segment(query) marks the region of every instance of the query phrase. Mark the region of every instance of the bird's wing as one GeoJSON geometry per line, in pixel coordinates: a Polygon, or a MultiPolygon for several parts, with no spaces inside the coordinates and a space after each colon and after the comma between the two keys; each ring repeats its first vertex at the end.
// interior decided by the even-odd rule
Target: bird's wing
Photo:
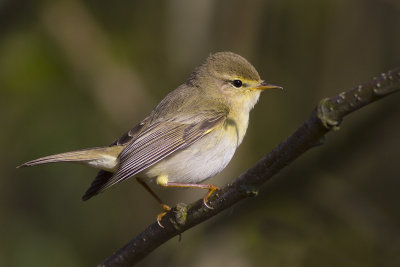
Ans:
{"type": "Polygon", "coordinates": [[[90,197],[102,191],[111,186],[137,174],[178,150],[189,146],[197,141],[201,138],[209,133],[224,122],[227,117],[227,111],[218,111],[208,110],[178,119],[174,118],[153,122],[147,125],[126,147],[121,153],[119,157],[120,164],[118,170],[109,179],[105,179],[103,183],[96,183],[96,188],[91,188],[95,185],[95,180],[92,185],[88,190],[91,192],[90,197]]]}
{"type": "MultiPolygon", "coordinates": [[[[113,172],[108,171],[104,170],[100,170],[97,174],[95,178],[83,196],[81,200],[85,201],[98,194],[100,190],[113,176],[113,172]]],[[[125,146],[129,144],[133,140],[141,133],[141,131],[145,129],[151,120],[151,117],[148,117],[140,123],[136,125],[111,144],[110,147],[118,145],[119,146],[125,146]]]]}
{"type": "Polygon", "coordinates": [[[140,123],[136,125],[127,132],[124,134],[119,138],[113,142],[110,146],[119,145],[125,145],[132,141],[135,138],[145,129],[149,123],[151,119],[152,118],[148,117],[145,119],[140,123]]]}

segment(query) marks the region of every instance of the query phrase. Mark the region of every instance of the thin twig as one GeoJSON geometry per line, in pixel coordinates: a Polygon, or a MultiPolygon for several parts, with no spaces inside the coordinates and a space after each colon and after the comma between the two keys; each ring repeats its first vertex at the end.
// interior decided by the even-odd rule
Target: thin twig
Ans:
{"type": "Polygon", "coordinates": [[[332,130],[337,130],[343,118],[348,114],[359,109],[364,106],[400,90],[400,67],[381,75],[366,83],[348,91],[342,93],[334,97],[322,99],[305,123],[277,147],[231,183],[219,190],[209,199],[209,203],[215,209],[210,210],[203,205],[203,201],[199,200],[189,205],[179,204],[163,218],[162,225],[166,228],[162,228],[155,222],[98,266],[116,267],[131,266],[139,261],[163,243],[228,208],[237,202],[251,196],[257,195],[260,187],[282,169],[310,148],[322,144],[324,135],[332,130]]]}

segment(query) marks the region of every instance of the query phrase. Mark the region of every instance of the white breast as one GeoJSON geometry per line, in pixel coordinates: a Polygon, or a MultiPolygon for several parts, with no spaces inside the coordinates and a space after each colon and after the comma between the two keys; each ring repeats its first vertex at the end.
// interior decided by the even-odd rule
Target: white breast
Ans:
{"type": "Polygon", "coordinates": [[[186,148],[176,152],[145,170],[139,175],[145,178],[156,178],[160,176],[167,176],[169,182],[188,183],[199,183],[219,173],[225,168],[232,158],[237,148],[243,140],[248,124],[250,110],[258,100],[259,92],[249,96],[247,100],[242,102],[240,108],[233,108],[230,115],[223,125],[224,129],[216,129],[211,132],[195,143],[186,148]],[[231,119],[233,116],[235,120],[231,119]]]}
{"type": "Polygon", "coordinates": [[[210,134],[204,137],[189,147],[180,151],[178,151],[144,171],[142,175],[148,178],[155,178],[161,175],[168,175],[168,182],[191,183],[199,183],[217,174],[225,168],[232,158],[237,147],[236,142],[233,144],[229,138],[220,138],[215,135],[219,133],[210,132],[210,134]]]}

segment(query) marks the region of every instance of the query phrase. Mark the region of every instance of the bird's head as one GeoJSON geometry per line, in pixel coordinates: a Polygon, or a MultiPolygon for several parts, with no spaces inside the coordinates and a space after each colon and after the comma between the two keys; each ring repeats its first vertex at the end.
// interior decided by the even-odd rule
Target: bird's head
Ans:
{"type": "Polygon", "coordinates": [[[204,63],[197,68],[192,74],[189,79],[188,82],[200,88],[205,94],[215,98],[221,98],[226,99],[229,103],[238,104],[247,104],[253,106],[257,101],[261,91],[271,89],[282,89],[282,87],[268,83],[261,79],[256,69],[244,58],[232,52],[219,52],[209,56],[204,63]]]}

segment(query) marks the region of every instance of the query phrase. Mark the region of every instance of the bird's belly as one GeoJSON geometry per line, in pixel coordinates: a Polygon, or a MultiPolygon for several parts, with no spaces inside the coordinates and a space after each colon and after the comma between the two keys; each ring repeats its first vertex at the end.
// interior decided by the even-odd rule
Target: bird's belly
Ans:
{"type": "Polygon", "coordinates": [[[192,145],[186,148],[176,152],[144,171],[141,175],[150,178],[155,178],[162,175],[168,175],[168,182],[189,183],[199,183],[217,174],[225,168],[232,158],[237,147],[237,140],[233,140],[232,136],[227,135],[223,133],[214,133],[214,132],[204,137],[192,145]]]}

